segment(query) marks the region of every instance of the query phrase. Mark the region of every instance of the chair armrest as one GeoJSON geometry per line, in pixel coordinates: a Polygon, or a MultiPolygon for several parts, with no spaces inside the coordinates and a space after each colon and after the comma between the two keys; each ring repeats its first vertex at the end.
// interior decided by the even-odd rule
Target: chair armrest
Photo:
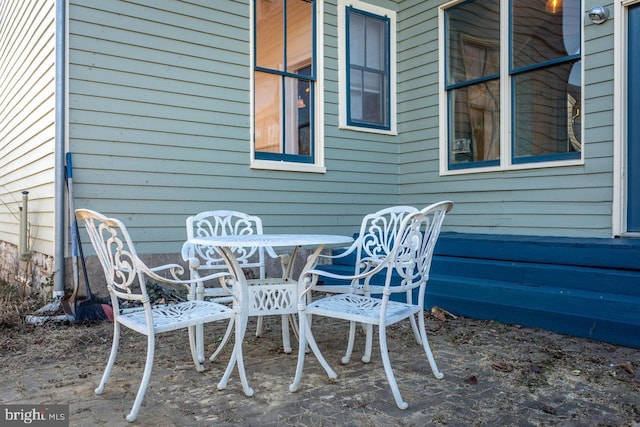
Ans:
{"type": "Polygon", "coordinates": [[[291,255],[287,253],[277,254],[273,248],[269,246],[265,246],[265,250],[268,255],[273,259],[279,258],[280,260],[282,271],[282,278],[286,278],[290,270],[291,255]]]}
{"type": "Polygon", "coordinates": [[[185,242],[182,247],[181,252],[182,258],[184,261],[188,261],[189,259],[194,257],[194,249],[193,245],[188,242],[185,242]]]}
{"type": "Polygon", "coordinates": [[[359,242],[358,238],[351,246],[347,247],[346,246],[346,250],[340,253],[335,255],[331,255],[321,254],[318,256],[319,258],[330,259],[339,259],[347,256],[354,252],[358,246],[359,242]]]}
{"type": "Polygon", "coordinates": [[[363,261],[364,265],[363,271],[358,274],[350,275],[342,275],[323,270],[318,270],[314,269],[303,272],[299,280],[303,283],[305,288],[303,292],[301,293],[300,298],[306,298],[306,294],[311,291],[316,284],[319,277],[324,277],[342,280],[351,282],[351,286],[355,288],[363,278],[368,285],[368,280],[383,269],[387,267],[388,259],[390,258],[386,257],[382,262],[378,263],[363,261]]]}
{"type": "Polygon", "coordinates": [[[150,268],[140,262],[142,264],[137,267],[141,270],[149,277],[157,281],[171,285],[181,285],[187,287],[188,290],[192,291],[193,285],[210,280],[218,279],[222,287],[231,295],[235,298],[238,297],[227,287],[235,280],[229,271],[221,271],[204,276],[191,279],[182,279],[178,276],[184,273],[184,268],[177,264],[169,264],[156,267],[150,268]],[[171,276],[170,278],[163,276],[157,273],[168,270],[171,276]]]}

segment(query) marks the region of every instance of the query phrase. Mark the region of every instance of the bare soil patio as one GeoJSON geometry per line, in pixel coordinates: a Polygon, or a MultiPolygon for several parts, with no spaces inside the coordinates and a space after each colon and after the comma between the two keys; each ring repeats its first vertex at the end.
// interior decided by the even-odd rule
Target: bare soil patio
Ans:
{"type": "MultiPolygon", "coordinates": [[[[475,426],[515,425],[522,426],[640,426],[640,350],[488,321],[447,317],[442,320],[427,314],[431,346],[444,378],[440,381],[433,377],[421,349],[414,341],[407,321],[393,328],[389,341],[392,361],[401,391],[410,408],[402,412],[395,405],[376,350],[369,365],[360,362],[358,353],[348,366],[338,363],[346,342],[346,327],[337,321],[314,318],[314,329],[321,349],[338,374],[338,380],[330,381],[313,356],[307,358],[301,389],[294,394],[287,391],[295,370],[296,355],[282,353],[279,324],[276,318],[265,319],[267,329],[261,338],[253,337],[254,325],[250,324],[244,350],[249,382],[256,392],[252,398],[243,395],[237,374],[233,375],[226,390],[220,391],[215,388],[230,353],[224,354],[219,362],[207,364],[207,370],[200,374],[192,368],[186,331],[161,335],[158,339],[153,377],[135,425],[154,426],[201,426],[224,425],[263,426],[422,426],[426,425],[475,426]]],[[[120,353],[110,382],[101,397],[93,393],[104,368],[111,342],[112,324],[104,322],[90,325],[74,325],[53,323],[4,325],[0,343],[2,374],[0,378],[0,404],[69,404],[71,426],[119,426],[128,424],[124,417],[129,410],[141,377],[146,342],[138,335],[124,330],[120,353]]],[[[221,326],[206,327],[211,349],[223,330],[221,326]]],[[[360,335],[357,349],[362,349],[364,338],[360,335]]]]}

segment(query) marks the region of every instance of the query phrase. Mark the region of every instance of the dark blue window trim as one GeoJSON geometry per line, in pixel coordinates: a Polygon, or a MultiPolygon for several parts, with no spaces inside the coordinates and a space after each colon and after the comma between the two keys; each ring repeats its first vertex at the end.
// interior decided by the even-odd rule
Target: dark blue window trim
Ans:
{"type": "MultiPolygon", "coordinates": [[[[254,159],[259,160],[280,161],[285,162],[315,164],[316,152],[315,129],[316,124],[315,115],[315,91],[317,79],[316,64],[316,59],[317,45],[316,38],[317,20],[316,15],[315,0],[303,0],[312,4],[312,48],[311,71],[310,75],[293,73],[286,71],[262,67],[258,66],[254,63],[254,73],[257,71],[280,76],[283,82],[282,87],[283,94],[282,98],[283,102],[282,107],[283,129],[286,129],[285,98],[286,85],[284,83],[285,78],[295,78],[299,80],[309,82],[310,87],[309,104],[310,148],[310,155],[288,154],[285,152],[286,144],[286,132],[282,131],[281,152],[279,153],[267,152],[254,150],[254,159]]],[[[296,0],[283,0],[284,4],[283,10],[284,16],[283,29],[283,46],[284,64],[288,63],[286,56],[287,54],[287,2],[296,0]]],[[[254,61],[257,56],[257,37],[256,24],[255,20],[257,16],[257,0],[254,0],[253,5],[254,27],[254,61]]],[[[251,143],[255,144],[254,139],[251,143]]]]}
{"type": "Polygon", "coordinates": [[[454,170],[469,169],[490,167],[497,166],[501,165],[499,160],[486,160],[484,161],[478,161],[463,163],[454,163],[448,162],[448,170],[454,170]]]}
{"type": "Polygon", "coordinates": [[[347,125],[350,126],[384,130],[391,130],[391,113],[390,62],[390,21],[389,17],[375,14],[365,11],[357,9],[351,6],[347,6],[345,17],[345,32],[346,44],[345,48],[346,78],[346,92],[347,90],[346,103],[347,125]],[[351,64],[350,57],[350,19],[351,13],[358,14],[384,22],[386,31],[385,44],[385,65],[384,74],[380,73],[379,70],[367,69],[366,66],[359,67],[351,64]],[[385,106],[384,119],[387,124],[361,120],[353,119],[351,115],[351,75],[350,71],[353,68],[364,70],[383,76],[384,84],[384,100],[385,106]]]}

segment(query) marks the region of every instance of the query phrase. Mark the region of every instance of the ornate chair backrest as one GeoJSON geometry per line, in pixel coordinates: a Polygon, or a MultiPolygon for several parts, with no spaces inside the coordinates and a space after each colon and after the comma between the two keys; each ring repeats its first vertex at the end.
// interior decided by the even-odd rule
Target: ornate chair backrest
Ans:
{"type": "Polygon", "coordinates": [[[76,209],[76,215],[77,219],[84,222],[90,240],[103,269],[107,285],[111,298],[115,316],[119,311],[119,303],[118,299],[148,303],[149,299],[147,292],[143,270],[148,269],[138,257],[133,244],[126,228],[122,222],[114,218],[109,218],[97,212],[86,209],[76,209]]]}
{"type": "Polygon", "coordinates": [[[405,217],[394,239],[394,246],[387,259],[382,262],[386,267],[385,295],[388,294],[389,288],[396,288],[393,292],[411,290],[419,287],[418,302],[424,302],[425,290],[429,275],[433,254],[445,216],[453,208],[453,203],[448,200],[430,205],[419,211],[405,217]]]}
{"type": "Polygon", "coordinates": [[[419,212],[417,208],[410,206],[392,206],[367,215],[363,218],[358,237],[355,243],[357,243],[355,275],[359,273],[364,265],[363,261],[379,262],[391,253],[395,243],[395,239],[400,227],[407,215],[419,212]]]}
{"type": "MultiPolygon", "coordinates": [[[[236,211],[223,210],[205,211],[186,219],[187,238],[234,235],[242,235],[263,234],[262,222],[259,217],[236,211]]],[[[226,264],[214,247],[210,247],[198,245],[186,245],[187,253],[183,253],[183,259],[190,259],[195,257],[199,259],[199,269],[227,270],[226,264]]],[[[265,277],[265,266],[264,247],[257,248],[237,247],[232,249],[240,266],[244,268],[259,268],[260,279],[265,277]]]]}

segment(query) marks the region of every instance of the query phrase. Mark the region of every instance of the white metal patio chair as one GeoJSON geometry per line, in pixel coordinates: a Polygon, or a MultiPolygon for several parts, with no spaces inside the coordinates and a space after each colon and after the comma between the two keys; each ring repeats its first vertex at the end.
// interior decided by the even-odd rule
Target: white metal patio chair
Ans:
{"type": "Polygon", "coordinates": [[[408,405],[402,398],[391,365],[386,336],[386,327],[417,314],[422,345],[435,378],[442,378],[443,374],[438,369],[428,342],[424,317],[424,300],[434,248],[445,216],[453,208],[453,202],[443,201],[429,206],[405,217],[393,240],[393,248],[384,259],[370,262],[365,258],[361,259],[365,265],[358,275],[344,276],[317,269],[304,272],[300,280],[306,291],[302,293],[299,303],[302,307],[300,318],[300,342],[297,367],[294,380],[290,386],[290,391],[296,391],[299,387],[305,356],[304,347],[307,342],[330,378],[337,378],[336,374],[321,354],[313,336],[311,325],[303,314],[328,317],[378,326],[380,351],[384,369],[396,403],[400,409],[406,409],[408,405]],[[307,303],[305,292],[309,292],[320,277],[330,277],[336,279],[351,280],[354,285],[353,292],[333,295],[307,303]],[[382,298],[374,298],[356,292],[359,281],[366,283],[379,272],[385,272],[385,282],[382,298]],[[406,291],[418,289],[417,301],[399,302],[389,299],[393,291],[406,291]]]}
{"type": "MultiPolygon", "coordinates": [[[[263,234],[262,218],[241,212],[228,210],[214,210],[202,212],[196,215],[188,217],[186,221],[187,235],[188,240],[196,237],[263,234]]],[[[188,262],[191,279],[199,281],[196,292],[196,299],[206,299],[222,303],[230,301],[229,295],[224,288],[216,286],[205,286],[201,273],[209,274],[213,271],[227,271],[227,267],[222,256],[217,252],[215,248],[189,244],[187,240],[182,250],[182,258],[188,262]]],[[[280,258],[283,275],[288,274],[289,259],[287,255],[277,255],[271,247],[254,247],[250,248],[238,247],[233,249],[236,259],[243,270],[252,272],[245,274],[249,277],[255,277],[257,271],[257,278],[248,280],[248,284],[264,282],[266,278],[266,261],[265,252],[272,258],[280,258]]],[[[282,315],[282,335],[284,352],[289,354],[292,350],[290,341],[289,324],[289,315],[282,315]]],[[[220,343],[209,359],[213,362],[230,338],[233,328],[234,320],[232,319],[220,343]]],[[[257,317],[256,336],[261,336],[263,320],[262,316],[257,317]]],[[[203,346],[203,327],[197,327],[198,340],[199,346],[203,346]]],[[[200,347],[198,351],[200,361],[204,360],[204,348],[200,347]]]]}
{"type": "MultiPolygon", "coordinates": [[[[109,378],[118,352],[121,325],[147,336],[147,355],[142,379],[131,410],[126,418],[130,423],[136,419],[151,376],[154,358],[156,334],[184,328],[188,328],[191,353],[197,371],[203,371],[204,367],[197,356],[195,342],[195,325],[218,321],[230,321],[236,317],[236,323],[241,324],[240,314],[225,305],[194,299],[174,304],[152,306],[147,291],[146,278],[162,283],[185,286],[192,292],[194,281],[181,280],[178,275],[184,272],[179,264],[170,264],[153,268],[147,267],[139,258],[126,228],[118,219],[107,217],[97,212],[85,209],[76,209],[76,216],[79,221],[83,221],[104,273],[113,308],[114,317],[113,321],[114,327],[113,342],[107,365],[99,385],[95,390],[96,395],[102,393],[109,378]],[[142,304],[142,309],[130,310],[121,310],[119,300],[142,304]]],[[[244,368],[241,345],[235,345],[231,360],[236,359],[239,373],[245,394],[250,397],[253,393],[248,384],[244,368]]],[[[228,272],[218,272],[204,279],[218,279],[222,287],[226,287],[225,280],[231,277],[228,272]]],[[[241,328],[236,328],[236,341],[241,344],[243,336],[241,328]]]]}
{"type": "MultiPolygon", "coordinates": [[[[355,261],[354,276],[359,275],[363,268],[382,261],[387,257],[393,248],[398,231],[405,217],[419,211],[413,206],[392,206],[367,215],[362,220],[358,236],[352,245],[345,251],[332,256],[320,255],[327,259],[335,260],[349,256],[355,252],[355,261]]],[[[316,284],[311,290],[329,293],[347,293],[354,292],[360,294],[368,296],[382,294],[385,286],[372,284],[368,281],[360,280],[355,283],[345,280],[343,284],[316,284]]],[[[372,325],[365,325],[366,338],[365,351],[361,360],[365,363],[370,362],[372,349],[372,325]]],[[[346,364],[350,361],[354,345],[356,322],[352,322],[349,341],[345,355],[341,361],[346,364]]],[[[421,343],[420,333],[414,315],[409,318],[417,343],[421,343]]],[[[406,293],[406,301],[411,302],[412,298],[412,290],[391,287],[389,291],[406,293]]],[[[378,280],[384,280],[383,275],[378,280]]]]}

